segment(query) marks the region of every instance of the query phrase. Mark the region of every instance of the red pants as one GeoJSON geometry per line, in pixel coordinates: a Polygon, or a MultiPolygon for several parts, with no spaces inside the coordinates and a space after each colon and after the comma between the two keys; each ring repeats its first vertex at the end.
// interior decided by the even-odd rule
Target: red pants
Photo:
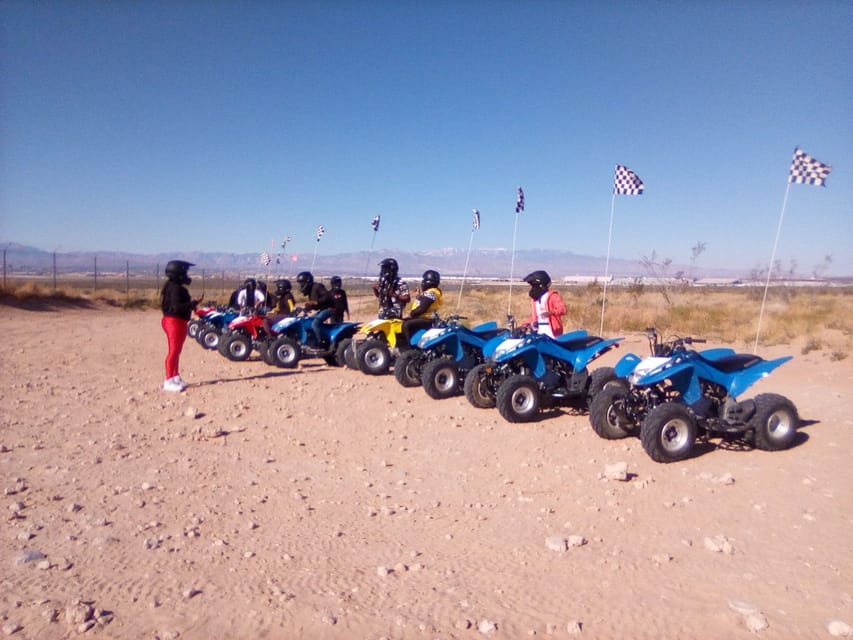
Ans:
{"type": "Polygon", "coordinates": [[[188,321],[179,318],[168,316],[164,316],[161,321],[161,325],[166,334],[168,343],[168,352],[165,362],[165,376],[167,380],[179,375],[179,362],[180,356],[187,334],[187,329],[188,321]]]}

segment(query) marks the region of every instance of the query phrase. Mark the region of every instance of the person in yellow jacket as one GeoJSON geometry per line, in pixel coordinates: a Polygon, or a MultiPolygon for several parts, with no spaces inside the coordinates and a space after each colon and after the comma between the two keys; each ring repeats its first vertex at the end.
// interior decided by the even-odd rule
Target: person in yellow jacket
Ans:
{"type": "Polygon", "coordinates": [[[410,345],[412,336],[422,329],[427,329],[431,327],[433,322],[433,314],[442,306],[442,292],[440,288],[440,274],[434,270],[428,270],[423,273],[420,289],[416,291],[415,297],[411,304],[409,315],[403,322],[403,334],[405,343],[404,348],[410,345]]]}

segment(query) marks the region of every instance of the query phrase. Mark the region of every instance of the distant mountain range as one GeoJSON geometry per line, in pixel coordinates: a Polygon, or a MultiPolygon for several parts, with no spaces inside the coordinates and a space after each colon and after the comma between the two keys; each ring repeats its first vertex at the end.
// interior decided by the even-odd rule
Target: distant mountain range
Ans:
{"type": "MultiPolygon", "coordinates": [[[[148,254],[101,251],[97,252],[57,252],[55,256],[57,273],[81,272],[88,273],[94,272],[96,260],[98,273],[123,272],[129,270],[131,274],[149,273],[162,268],[168,260],[177,258],[195,263],[195,269],[241,275],[252,273],[292,274],[311,269],[313,255],[285,256],[270,255],[271,263],[268,267],[262,264],[260,254],[189,251],[179,254],[148,254]]],[[[546,269],[554,280],[567,276],[603,276],[605,268],[605,257],[582,255],[566,251],[528,249],[515,251],[514,263],[510,249],[472,249],[468,262],[467,276],[483,278],[508,278],[512,266],[515,277],[519,278],[536,269],[546,269]]],[[[436,269],[445,277],[461,276],[465,270],[467,250],[447,248],[414,252],[391,249],[317,256],[312,270],[319,275],[338,274],[345,277],[374,276],[378,271],[378,262],[385,257],[394,257],[400,263],[401,275],[418,278],[425,269],[436,269]]],[[[50,273],[54,267],[54,253],[11,242],[6,248],[5,258],[10,273],[50,273]]],[[[744,272],[730,269],[685,266],[672,264],[666,270],[673,275],[681,272],[692,277],[744,277],[744,272]]],[[[628,260],[611,257],[608,271],[611,275],[625,277],[648,275],[648,271],[639,260],[628,260]]]]}

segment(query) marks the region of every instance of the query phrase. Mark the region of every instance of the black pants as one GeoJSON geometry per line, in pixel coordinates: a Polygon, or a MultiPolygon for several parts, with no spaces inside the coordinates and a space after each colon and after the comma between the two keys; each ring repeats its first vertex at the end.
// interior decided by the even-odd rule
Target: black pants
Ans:
{"type": "Polygon", "coordinates": [[[403,329],[404,345],[400,345],[401,350],[402,349],[410,348],[412,336],[422,329],[427,329],[431,328],[433,323],[431,319],[421,318],[408,318],[403,321],[403,329]]]}

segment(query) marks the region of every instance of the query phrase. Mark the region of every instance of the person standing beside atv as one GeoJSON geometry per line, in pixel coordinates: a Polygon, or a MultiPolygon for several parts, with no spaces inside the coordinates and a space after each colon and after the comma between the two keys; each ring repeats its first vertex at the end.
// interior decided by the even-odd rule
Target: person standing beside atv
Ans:
{"type": "Polygon", "coordinates": [[[387,319],[402,318],[403,306],[411,300],[407,284],[398,277],[398,262],[393,258],[386,258],[379,263],[380,273],[378,282],[373,285],[373,293],[379,300],[379,311],[378,318],[387,319]]]}
{"type": "Polygon", "coordinates": [[[553,338],[560,336],[563,332],[562,318],[567,312],[564,302],[558,292],[549,290],[551,282],[549,274],[541,269],[527,275],[523,280],[530,285],[529,295],[532,301],[532,316],[525,325],[531,327],[535,332],[547,335],[553,338]]]}
{"type": "Polygon", "coordinates": [[[333,313],[332,320],[335,324],[343,322],[345,318],[349,321],[350,315],[348,305],[348,301],[346,292],[342,287],[342,280],[340,276],[332,276],[330,279],[330,288],[329,293],[333,301],[333,313]]]}
{"type": "Polygon", "coordinates": [[[315,311],[312,323],[312,330],[319,346],[323,346],[323,340],[321,326],[325,321],[334,314],[333,306],[334,302],[329,292],[323,284],[315,281],[313,275],[306,271],[298,274],[296,279],[301,293],[309,299],[302,307],[307,311],[315,311]]]}
{"type": "Polygon", "coordinates": [[[270,311],[264,318],[263,325],[268,335],[272,335],[272,325],[284,318],[292,315],[295,305],[295,301],[292,292],[292,286],[289,280],[285,279],[280,279],[275,281],[275,304],[270,311]]]}
{"type": "Polygon", "coordinates": [[[258,287],[255,278],[248,278],[244,281],[244,285],[237,296],[237,307],[241,309],[247,307],[255,309],[265,306],[266,296],[258,287]]]}
{"type": "Polygon", "coordinates": [[[440,274],[434,270],[428,270],[423,273],[421,285],[417,291],[409,313],[409,317],[403,321],[403,333],[407,347],[411,343],[411,339],[419,330],[431,328],[433,322],[432,314],[440,309],[442,302],[442,292],[440,288],[440,274]]]}
{"type": "Polygon", "coordinates": [[[187,386],[180,376],[179,369],[180,356],[187,334],[187,327],[193,310],[201,300],[192,300],[189,292],[185,285],[189,285],[192,281],[188,274],[188,270],[193,264],[185,261],[173,260],[168,262],[165,268],[166,282],[161,291],[161,307],[163,315],[161,325],[167,337],[168,350],[165,362],[165,379],[161,389],[171,392],[182,392],[187,386]]]}

